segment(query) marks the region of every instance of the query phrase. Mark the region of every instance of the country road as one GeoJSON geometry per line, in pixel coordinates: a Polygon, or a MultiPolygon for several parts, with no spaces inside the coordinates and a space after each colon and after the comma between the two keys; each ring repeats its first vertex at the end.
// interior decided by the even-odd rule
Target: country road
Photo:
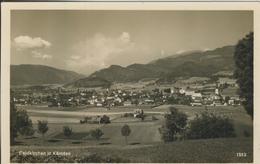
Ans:
{"type": "MultiPolygon", "coordinates": [[[[82,119],[87,116],[100,116],[105,115],[109,116],[111,120],[112,120],[117,117],[124,114],[125,113],[130,113],[134,112],[132,110],[128,111],[118,111],[114,112],[108,111],[99,111],[95,112],[91,111],[58,111],[42,110],[36,109],[38,110],[27,109],[27,111],[33,123],[37,123],[38,120],[45,120],[49,122],[50,123],[78,123],[80,119],[82,119]]],[[[158,111],[147,111],[144,113],[149,114],[163,114],[166,112],[158,111]]]]}
{"type": "MultiPolygon", "coordinates": [[[[55,111],[39,110],[35,110],[27,109],[27,112],[30,113],[38,113],[54,115],[59,115],[76,116],[90,116],[105,115],[103,114],[108,115],[115,115],[127,113],[132,113],[132,111],[113,112],[102,111],[98,112],[94,112],[84,111],[85,112],[79,111],[55,111]]],[[[144,113],[153,114],[163,114],[166,112],[154,111],[148,111],[144,113]]]]}

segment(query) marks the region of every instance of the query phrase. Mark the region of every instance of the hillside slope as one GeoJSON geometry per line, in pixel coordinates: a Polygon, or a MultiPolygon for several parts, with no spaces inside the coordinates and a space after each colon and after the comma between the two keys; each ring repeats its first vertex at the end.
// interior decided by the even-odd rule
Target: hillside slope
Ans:
{"type": "Polygon", "coordinates": [[[11,85],[32,85],[51,84],[64,84],[78,79],[84,77],[84,76],[75,72],[58,69],[52,67],[40,65],[35,65],[23,64],[21,65],[11,65],[11,71],[10,69],[11,75],[10,73],[11,79],[11,85]]]}
{"type": "Polygon", "coordinates": [[[131,82],[138,81],[145,78],[159,78],[161,82],[174,80],[177,77],[191,77],[195,76],[200,77],[208,77],[220,71],[228,71],[233,72],[234,68],[234,61],[233,57],[234,51],[234,46],[227,46],[215,49],[216,50],[202,51],[192,51],[177,55],[173,55],[168,57],[155,60],[147,64],[134,64],[124,67],[117,65],[112,65],[109,67],[95,72],[87,78],[81,75],[71,71],[67,71],[40,65],[11,65],[11,85],[17,85],[32,84],[36,85],[43,84],[68,84],[65,86],[77,87],[110,86],[110,83],[117,82],[131,82]]]}
{"type": "Polygon", "coordinates": [[[234,46],[225,46],[225,47],[214,49],[216,50],[204,51],[205,52],[197,51],[183,54],[177,56],[175,55],[160,59],[154,61],[147,64],[134,64],[124,67],[113,65],[107,68],[94,72],[90,77],[100,77],[109,81],[114,82],[123,82],[136,81],[140,80],[144,78],[165,78],[169,79],[182,76],[189,76],[187,77],[196,76],[209,76],[220,71],[233,71],[234,67],[233,52],[234,54],[234,46]]]}
{"type": "Polygon", "coordinates": [[[70,83],[64,85],[64,87],[71,88],[84,88],[101,87],[110,87],[111,83],[108,81],[98,77],[85,77],[87,78],[83,78],[70,83]]]}

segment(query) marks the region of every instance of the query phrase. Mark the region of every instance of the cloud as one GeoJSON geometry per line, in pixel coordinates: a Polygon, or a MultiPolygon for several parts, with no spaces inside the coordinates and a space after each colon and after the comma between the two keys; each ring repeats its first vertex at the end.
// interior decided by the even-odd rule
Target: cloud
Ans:
{"type": "Polygon", "coordinates": [[[44,60],[52,59],[52,56],[47,54],[44,54],[38,51],[32,51],[31,54],[32,52],[32,57],[44,60]]]}
{"type": "Polygon", "coordinates": [[[74,55],[70,57],[72,60],[77,60],[81,58],[80,56],[74,55]]]}
{"type": "Polygon", "coordinates": [[[15,38],[14,39],[14,46],[15,46],[17,50],[21,50],[37,48],[47,48],[51,46],[51,43],[39,37],[31,38],[33,37],[27,36],[19,36],[15,38]]]}
{"type": "Polygon", "coordinates": [[[127,43],[130,42],[130,37],[129,33],[125,32],[124,32],[120,35],[120,39],[123,43],[127,43]]]}
{"type": "Polygon", "coordinates": [[[210,51],[214,49],[207,48],[203,48],[202,50],[203,52],[208,51],[210,51]]]}
{"type": "Polygon", "coordinates": [[[165,50],[162,49],[160,53],[161,56],[165,56],[166,52],[165,54],[165,50]]]}
{"type": "Polygon", "coordinates": [[[87,38],[83,41],[78,43],[74,46],[73,53],[74,55],[70,57],[67,61],[67,63],[70,67],[78,69],[89,67],[93,69],[98,69],[106,67],[109,65],[108,60],[112,57],[118,56],[119,55],[123,55],[132,50],[135,45],[131,40],[131,35],[127,32],[122,32],[121,34],[116,37],[108,37],[101,33],[96,33],[93,37],[87,38]]]}
{"type": "Polygon", "coordinates": [[[181,54],[187,52],[187,50],[179,50],[175,53],[177,54],[181,54]]]}

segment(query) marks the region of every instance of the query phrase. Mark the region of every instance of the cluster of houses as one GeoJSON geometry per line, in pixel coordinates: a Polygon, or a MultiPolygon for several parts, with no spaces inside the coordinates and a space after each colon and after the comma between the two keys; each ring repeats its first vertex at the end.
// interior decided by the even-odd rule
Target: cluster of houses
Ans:
{"type": "Polygon", "coordinates": [[[59,87],[58,89],[47,89],[40,91],[34,92],[36,91],[31,92],[27,90],[26,92],[17,92],[14,97],[16,104],[24,105],[41,104],[47,104],[51,107],[70,107],[74,106],[87,105],[99,107],[106,107],[109,109],[114,106],[124,106],[153,105],[155,106],[165,104],[182,104],[194,106],[210,105],[210,106],[233,105],[240,105],[242,101],[236,92],[238,87],[235,81],[222,79],[214,84],[204,84],[203,87],[172,87],[164,88],[160,87],[153,89],[148,90],[144,89],[140,90],[107,89],[99,90],[99,91],[92,89],[93,90],[85,89],[67,89],[59,87]]]}

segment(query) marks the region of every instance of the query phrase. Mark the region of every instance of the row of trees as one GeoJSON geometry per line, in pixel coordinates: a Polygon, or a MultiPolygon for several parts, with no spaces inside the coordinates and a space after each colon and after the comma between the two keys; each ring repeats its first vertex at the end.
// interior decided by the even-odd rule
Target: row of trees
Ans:
{"type": "MultiPolygon", "coordinates": [[[[125,140],[126,144],[128,143],[127,138],[130,135],[131,131],[130,127],[126,124],[121,128],[121,135],[125,137],[125,140]]],[[[100,129],[95,129],[90,131],[90,135],[91,137],[97,139],[95,140],[99,140],[104,134],[102,130],[100,129]]],[[[72,134],[72,128],[67,127],[69,126],[64,126],[63,129],[63,134],[67,137],[71,136],[72,134]]]]}
{"type": "MultiPolygon", "coordinates": [[[[165,114],[165,123],[159,130],[162,135],[162,139],[166,142],[174,141],[180,138],[199,139],[212,138],[227,137],[231,137],[235,136],[233,124],[231,122],[228,118],[224,118],[208,113],[202,113],[201,115],[197,115],[195,119],[188,124],[187,119],[187,115],[179,111],[175,108],[173,106],[170,110],[170,114],[165,114]]],[[[23,110],[18,112],[12,102],[12,106],[11,108],[12,113],[11,117],[12,117],[13,122],[11,122],[11,143],[13,144],[15,141],[15,139],[18,135],[18,133],[22,135],[29,136],[33,135],[35,131],[32,126],[32,122],[29,118],[26,111],[23,110]]],[[[45,133],[49,130],[47,121],[38,121],[38,133],[42,134],[43,138],[45,133]]],[[[126,123],[121,129],[121,135],[125,137],[125,141],[127,145],[127,137],[130,135],[131,131],[130,127],[126,123]]],[[[90,131],[91,137],[98,140],[105,134],[99,129],[95,129],[90,131]]],[[[73,129],[67,126],[63,126],[63,132],[64,136],[69,137],[73,134],[72,130],[73,129]]]]}
{"type": "MultiPolygon", "coordinates": [[[[11,127],[11,144],[14,144],[15,142],[16,137],[20,134],[24,136],[30,136],[34,135],[35,131],[36,131],[33,127],[32,122],[27,113],[25,110],[20,110],[18,111],[15,106],[13,101],[11,101],[11,127]]],[[[48,123],[47,121],[39,121],[38,119],[37,129],[38,133],[40,133],[44,138],[45,133],[49,130],[48,123]]],[[[101,129],[93,129],[95,130],[91,130],[90,133],[91,137],[96,139],[99,140],[104,134],[101,129]]],[[[122,127],[121,132],[122,135],[123,137],[124,135],[126,144],[127,144],[127,137],[130,135],[131,131],[130,127],[126,124],[122,127]]],[[[68,127],[69,126],[64,126],[63,128],[63,132],[64,136],[69,137],[73,134],[72,128],[68,127]]]]}
{"type": "Polygon", "coordinates": [[[187,115],[183,113],[178,111],[176,108],[172,107],[171,109],[170,107],[170,114],[166,114],[165,117],[165,123],[159,130],[161,134],[163,141],[168,142],[169,142],[180,139],[203,139],[212,138],[229,137],[233,137],[235,136],[233,124],[232,123],[228,118],[217,116],[211,113],[206,113],[206,112],[196,116],[193,120],[188,123],[187,120],[187,115]]]}

